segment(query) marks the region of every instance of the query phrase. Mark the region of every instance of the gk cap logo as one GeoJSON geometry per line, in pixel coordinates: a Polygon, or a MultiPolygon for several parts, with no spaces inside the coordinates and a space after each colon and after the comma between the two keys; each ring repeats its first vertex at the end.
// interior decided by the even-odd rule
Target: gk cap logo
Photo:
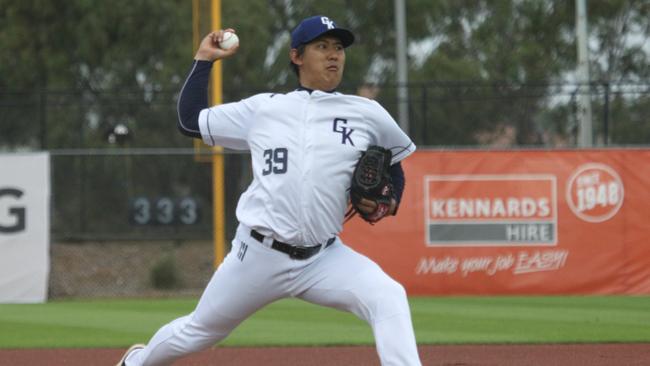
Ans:
{"type": "Polygon", "coordinates": [[[329,20],[329,18],[327,17],[321,17],[321,20],[322,24],[326,25],[328,29],[334,29],[335,27],[335,25],[333,21],[329,20]]]}

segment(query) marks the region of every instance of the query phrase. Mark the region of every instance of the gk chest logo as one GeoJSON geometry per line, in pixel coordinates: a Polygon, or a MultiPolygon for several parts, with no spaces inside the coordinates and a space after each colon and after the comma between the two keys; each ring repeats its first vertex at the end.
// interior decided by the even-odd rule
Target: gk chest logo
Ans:
{"type": "Polygon", "coordinates": [[[347,119],[339,118],[335,118],[333,122],[333,132],[341,134],[341,143],[345,145],[348,141],[352,146],[355,146],[353,141],[351,137],[352,133],[356,130],[347,127],[347,119]]]}

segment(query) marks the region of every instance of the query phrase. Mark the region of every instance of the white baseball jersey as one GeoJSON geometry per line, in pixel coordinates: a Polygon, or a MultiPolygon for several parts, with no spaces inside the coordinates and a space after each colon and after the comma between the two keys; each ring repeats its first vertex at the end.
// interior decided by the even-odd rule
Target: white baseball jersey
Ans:
{"type": "Polygon", "coordinates": [[[376,102],[363,97],[317,91],[297,90],[286,94],[259,94],[238,102],[225,104],[202,110],[199,116],[200,131],[206,144],[241,150],[250,150],[254,179],[239,201],[236,213],[239,222],[266,235],[272,235],[275,239],[295,245],[310,246],[323,243],[341,231],[348,202],[348,193],[354,168],[362,152],[370,145],[378,145],[393,151],[392,164],[403,159],[415,151],[415,145],[399,127],[387,111],[376,102]]]}

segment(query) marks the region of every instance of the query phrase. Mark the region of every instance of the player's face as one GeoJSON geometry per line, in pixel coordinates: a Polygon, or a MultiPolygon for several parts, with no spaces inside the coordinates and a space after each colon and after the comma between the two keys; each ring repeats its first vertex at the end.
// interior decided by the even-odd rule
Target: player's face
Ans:
{"type": "Polygon", "coordinates": [[[307,88],[327,91],[335,89],[341,81],[345,62],[345,51],[341,41],[337,38],[329,36],[324,36],[306,45],[305,50],[302,56],[297,57],[294,61],[300,68],[300,79],[301,85],[307,88]]]}

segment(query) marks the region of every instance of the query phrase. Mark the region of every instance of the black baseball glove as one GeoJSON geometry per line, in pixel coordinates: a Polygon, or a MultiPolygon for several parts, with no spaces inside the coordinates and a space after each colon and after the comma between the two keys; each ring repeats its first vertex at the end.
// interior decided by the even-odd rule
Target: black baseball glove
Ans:
{"type": "Polygon", "coordinates": [[[357,163],[352,178],[350,194],[351,207],[346,216],[349,220],[356,212],[367,222],[374,224],[389,213],[391,205],[391,199],[393,195],[393,187],[391,182],[390,167],[392,156],[391,151],[379,146],[372,146],[368,147],[357,163]],[[376,208],[373,212],[368,212],[362,208],[361,200],[364,199],[376,202],[376,208]]]}

